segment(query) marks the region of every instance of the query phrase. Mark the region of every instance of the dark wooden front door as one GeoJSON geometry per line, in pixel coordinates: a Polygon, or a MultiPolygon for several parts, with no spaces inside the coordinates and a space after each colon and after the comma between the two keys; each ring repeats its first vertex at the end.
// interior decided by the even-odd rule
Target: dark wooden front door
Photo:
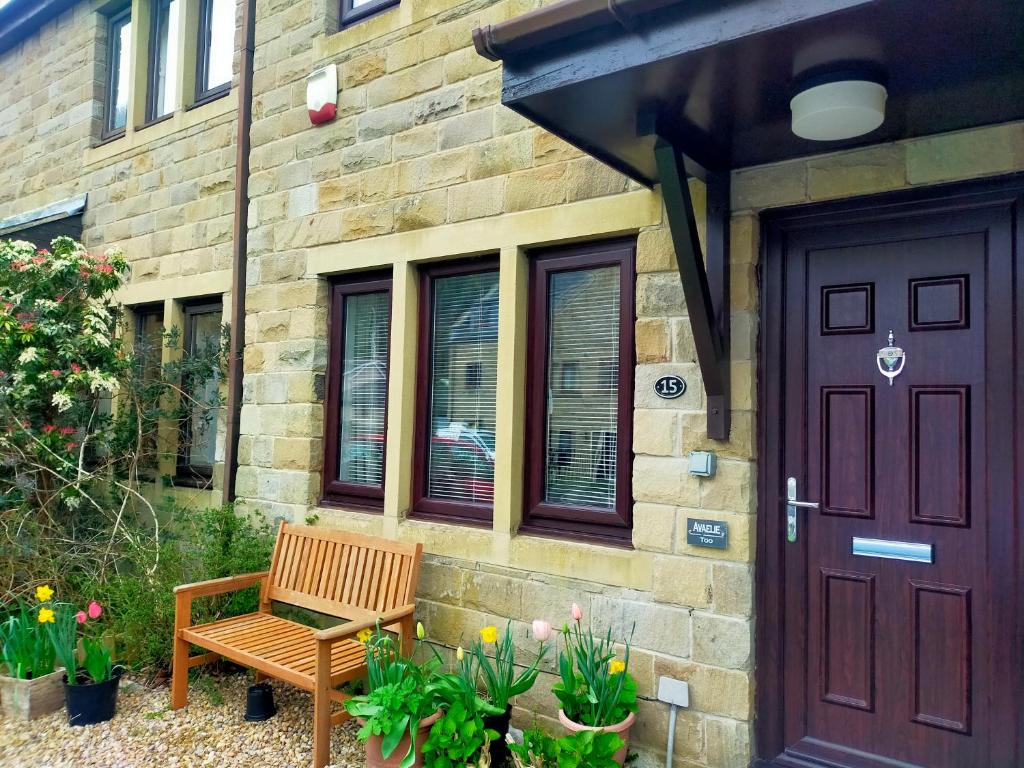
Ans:
{"type": "Polygon", "coordinates": [[[1018,765],[1016,699],[1020,693],[1018,604],[1019,546],[1019,393],[1020,340],[1014,333],[1022,311],[1016,250],[1020,211],[1017,191],[939,191],[921,202],[899,197],[781,218],[768,225],[765,312],[782,312],[778,322],[766,317],[764,358],[766,419],[778,418],[778,429],[766,428],[764,498],[770,503],[759,575],[778,584],[764,589],[760,622],[777,622],[763,670],[779,708],[765,741],[777,766],[962,768],[1018,765]],[[787,540],[786,481],[794,477],[799,500],[819,503],[818,509],[798,508],[794,541],[787,540]],[[879,350],[890,345],[889,333],[905,355],[902,371],[890,381],[880,370],[879,350]]]}

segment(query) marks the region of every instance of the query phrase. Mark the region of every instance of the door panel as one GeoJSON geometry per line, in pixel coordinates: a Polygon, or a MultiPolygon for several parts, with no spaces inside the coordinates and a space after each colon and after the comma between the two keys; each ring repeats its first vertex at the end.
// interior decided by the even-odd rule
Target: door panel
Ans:
{"type": "MultiPolygon", "coordinates": [[[[776,545],[774,567],[785,577],[777,592],[782,616],[775,653],[770,655],[780,686],[779,748],[770,755],[779,766],[905,767],[1016,766],[1015,700],[1020,692],[1020,674],[1006,662],[1019,657],[998,632],[1017,623],[1017,591],[998,587],[1016,581],[1019,498],[1012,455],[999,455],[1000,447],[1015,443],[1015,370],[1012,353],[1015,294],[1016,195],[1001,195],[989,204],[953,206],[926,201],[800,217],[770,225],[769,259],[774,256],[777,281],[766,288],[766,311],[782,311],[775,342],[770,329],[764,361],[766,386],[779,400],[764,413],[778,417],[777,466],[767,471],[766,497],[779,500],[785,476],[797,478],[800,498],[819,502],[819,510],[799,510],[797,542],[776,545]],[[853,554],[853,538],[924,545],[931,563],[853,554]],[[889,332],[905,355],[902,371],[890,381],[880,372],[879,350],[889,345],[889,332]]],[[[785,526],[780,501],[768,520],[774,543],[785,526]]]]}

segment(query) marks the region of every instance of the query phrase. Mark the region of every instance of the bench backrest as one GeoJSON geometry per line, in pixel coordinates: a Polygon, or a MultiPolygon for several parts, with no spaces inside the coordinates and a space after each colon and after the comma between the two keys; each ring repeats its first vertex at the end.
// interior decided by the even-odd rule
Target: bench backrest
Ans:
{"type": "Polygon", "coordinates": [[[366,618],[413,602],[418,581],[422,549],[422,544],[406,543],[339,530],[282,523],[275,546],[264,602],[276,601],[351,620],[366,618]]]}

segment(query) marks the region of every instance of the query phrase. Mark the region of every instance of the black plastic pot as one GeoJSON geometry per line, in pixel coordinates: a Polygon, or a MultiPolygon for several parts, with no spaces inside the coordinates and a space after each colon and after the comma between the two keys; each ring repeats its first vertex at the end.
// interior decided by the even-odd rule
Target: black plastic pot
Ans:
{"type": "Polygon", "coordinates": [[[84,672],[78,672],[76,685],[69,685],[67,676],[63,676],[66,709],[70,726],[83,726],[109,721],[115,715],[118,688],[123,671],[123,667],[115,667],[109,680],[94,684],[84,672]]]}
{"type": "Polygon", "coordinates": [[[510,757],[510,753],[506,739],[510,724],[512,706],[508,705],[503,714],[486,716],[483,719],[485,728],[492,729],[499,734],[498,739],[490,743],[489,749],[492,767],[501,768],[510,757]]]}
{"type": "Polygon", "coordinates": [[[247,690],[245,720],[251,722],[261,722],[267,720],[276,714],[276,709],[273,698],[273,692],[269,683],[263,682],[248,686],[247,690]]]}

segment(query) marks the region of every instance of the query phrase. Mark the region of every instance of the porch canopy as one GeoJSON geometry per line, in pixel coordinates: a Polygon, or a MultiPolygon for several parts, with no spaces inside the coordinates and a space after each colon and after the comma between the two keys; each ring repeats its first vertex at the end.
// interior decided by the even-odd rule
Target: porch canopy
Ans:
{"type": "Polygon", "coordinates": [[[1024,3],[1019,0],[563,0],[502,23],[473,30],[474,43],[480,55],[503,62],[503,104],[644,185],[661,185],[709,402],[709,436],[724,439],[728,434],[728,312],[727,299],[728,171],[742,167],[1024,118],[1024,3]],[[868,134],[841,141],[819,142],[798,138],[791,130],[790,99],[801,89],[839,79],[871,80],[883,84],[888,93],[883,124],[868,134]],[[707,269],[701,255],[685,178],[691,174],[708,182],[707,269]]]}

